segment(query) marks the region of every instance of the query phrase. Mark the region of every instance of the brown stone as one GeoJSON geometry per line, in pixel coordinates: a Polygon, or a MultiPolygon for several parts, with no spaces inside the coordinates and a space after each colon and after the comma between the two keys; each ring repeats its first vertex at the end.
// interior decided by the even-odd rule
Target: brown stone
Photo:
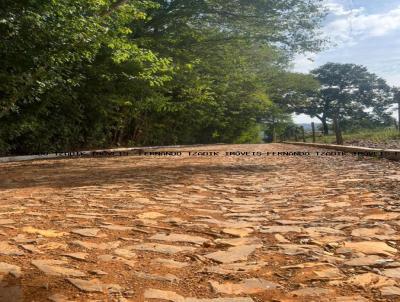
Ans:
{"type": "Polygon", "coordinates": [[[86,242],[77,240],[72,242],[74,244],[82,247],[88,249],[93,249],[106,250],[113,249],[117,248],[120,244],[122,242],[118,241],[109,242],[101,243],[96,244],[98,243],[86,242]]]}
{"type": "Polygon", "coordinates": [[[237,237],[245,237],[252,233],[253,231],[253,229],[249,228],[224,228],[222,231],[223,233],[231,235],[237,237]]]}
{"type": "Polygon", "coordinates": [[[219,251],[205,255],[205,257],[213,260],[219,263],[230,263],[240,261],[247,260],[248,256],[252,254],[256,249],[261,247],[262,245],[257,244],[255,245],[246,245],[234,247],[229,248],[227,251],[219,251]]]}
{"type": "Polygon", "coordinates": [[[135,276],[142,279],[158,281],[174,282],[178,282],[179,280],[179,278],[172,274],[159,275],[155,274],[150,274],[142,272],[135,272],[134,275],[135,276]]]}
{"type": "Polygon", "coordinates": [[[336,302],[367,302],[371,301],[359,295],[355,295],[357,296],[348,296],[338,297],[333,301],[336,302]]]}
{"type": "Polygon", "coordinates": [[[375,255],[367,255],[369,256],[357,257],[359,258],[354,258],[343,263],[346,265],[349,266],[371,266],[380,265],[386,262],[387,260],[379,256],[375,255]]]}
{"type": "Polygon", "coordinates": [[[364,288],[379,288],[383,287],[396,285],[396,281],[383,276],[378,275],[374,273],[366,273],[362,274],[356,275],[347,280],[346,283],[364,288]]]}
{"type": "Polygon", "coordinates": [[[139,244],[127,247],[124,248],[127,248],[132,249],[140,251],[155,252],[164,254],[168,254],[170,255],[182,252],[192,252],[196,249],[195,248],[186,246],[178,246],[162,244],[152,243],[142,243],[144,244],[139,244]]]}
{"type": "Polygon", "coordinates": [[[389,213],[374,214],[368,215],[363,217],[363,220],[381,220],[385,221],[397,219],[400,215],[400,213],[392,212],[387,212],[389,213]]]}
{"type": "Polygon", "coordinates": [[[310,287],[308,288],[304,288],[297,290],[289,292],[294,296],[306,297],[309,296],[324,296],[331,295],[335,292],[331,289],[320,288],[314,287],[310,287]]]}
{"type": "Polygon", "coordinates": [[[0,244],[0,255],[15,256],[20,256],[24,255],[24,252],[19,249],[15,246],[8,244],[7,242],[1,241],[0,244]]]}
{"type": "Polygon", "coordinates": [[[389,269],[386,269],[382,271],[382,274],[388,277],[399,279],[400,279],[400,268],[393,268],[389,269]]]}
{"type": "Polygon", "coordinates": [[[15,223],[15,221],[11,219],[0,219],[0,225],[4,225],[13,224],[15,223]]]}
{"type": "Polygon", "coordinates": [[[238,283],[227,282],[221,284],[215,281],[209,281],[214,291],[218,293],[233,295],[248,294],[256,294],[267,290],[276,289],[280,287],[280,285],[276,283],[264,279],[256,278],[246,279],[238,283]]]}
{"type": "Polygon", "coordinates": [[[74,302],[74,301],[69,299],[65,296],[61,294],[55,294],[47,298],[51,301],[54,302],[74,302]]]}
{"type": "Polygon", "coordinates": [[[295,226],[287,226],[278,225],[274,226],[269,226],[261,227],[263,228],[259,231],[262,233],[285,233],[294,232],[299,233],[303,232],[303,229],[301,227],[295,226]]]}
{"type": "Polygon", "coordinates": [[[360,242],[345,242],[344,244],[344,248],[348,248],[349,249],[367,254],[386,255],[391,255],[397,253],[397,249],[391,247],[384,242],[378,241],[364,241],[360,242]]]}
{"type": "Polygon", "coordinates": [[[262,240],[256,237],[244,237],[242,238],[237,238],[221,239],[217,239],[213,242],[215,242],[217,246],[233,246],[252,245],[257,244],[262,245],[262,240]]]}
{"type": "Polygon", "coordinates": [[[76,234],[86,237],[96,237],[100,229],[96,228],[83,228],[81,229],[75,229],[70,232],[76,234]]]}
{"type": "Polygon", "coordinates": [[[55,260],[32,260],[32,264],[40,270],[47,275],[56,276],[67,276],[80,277],[85,276],[85,274],[79,270],[68,268],[63,267],[63,265],[65,265],[69,263],[65,261],[55,260]]]}
{"type": "Polygon", "coordinates": [[[88,280],[77,279],[71,278],[67,278],[67,280],[79,289],[85,292],[117,292],[121,291],[122,288],[118,285],[114,284],[104,284],[100,282],[100,281],[96,279],[88,280]]]}
{"type": "Polygon", "coordinates": [[[78,252],[74,253],[67,253],[62,255],[68,257],[72,258],[76,260],[82,260],[82,261],[86,260],[86,259],[88,255],[88,253],[78,252]]]}
{"type": "Polygon", "coordinates": [[[382,296],[400,296],[400,288],[396,286],[387,286],[389,287],[384,287],[380,289],[382,296]]]}
{"type": "Polygon", "coordinates": [[[155,289],[146,289],[144,295],[144,299],[156,299],[165,300],[171,302],[254,302],[253,298],[247,297],[225,298],[186,298],[174,292],[155,289]]]}
{"type": "Polygon", "coordinates": [[[188,235],[184,234],[178,234],[174,233],[166,234],[160,233],[154,235],[149,238],[150,240],[154,240],[172,242],[184,242],[198,244],[200,245],[208,241],[209,241],[209,239],[197,236],[188,235]]]}
{"type": "Polygon", "coordinates": [[[47,230],[37,229],[31,226],[27,226],[29,227],[23,227],[22,230],[24,232],[32,234],[36,234],[41,235],[45,237],[61,237],[68,234],[69,233],[63,232],[59,232],[54,230],[48,229],[47,230]]]}
{"type": "Polygon", "coordinates": [[[175,261],[171,259],[168,259],[158,258],[153,261],[158,263],[156,264],[160,264],[168,268],[180,269],[181,268],[187,267],[189,265],[188,263],[175,261]]]}
{"type": "Polygon", "coordinates": [[[20,267],[15,265],[6,263],[4,262],[0,262],[0,274],[6,275],[9,274],[13,275],[15,278],[19,278],[22,275],[20,267]]]}
{"type": "Polygon", "coordinates": [[[146,213],[142,213],[137,216],[141,219],[155,219],[163,217],[165,217],[165,215],[161,213],[155,212],[144,212],[146,213]]]}

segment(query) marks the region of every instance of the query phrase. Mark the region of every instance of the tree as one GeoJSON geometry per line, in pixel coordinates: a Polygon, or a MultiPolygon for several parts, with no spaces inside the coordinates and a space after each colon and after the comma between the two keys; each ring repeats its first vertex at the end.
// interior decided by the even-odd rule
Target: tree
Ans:
{"type": "MultiPolygon", "coordinates": [[[[79,94],[81,88],[91,75],[91,70],[97,68],[94,64],[98,57],[107,54],[109,66],[114,66],[128,61],[136,67],[132,69],[137,82],[143,81],[160,83],[165,80],[159,71],[168,63],[166,59],[158,57],[148,49],[140,48],[127,38],[131,32],[126,26],[133,21],[144,17],[144,11],[155,5],[148,1],[135,2],[130,1],[121,6],[114,6],[112,1],[79,1],[65,0],[43,1],[33,0],[9,1],[1,1],[0,19],[0,144],[4,150],[15,153],[50,151],[75,148],[84,145],[84,120],[87,112],[79,94]]],[[[115,77],[114,72],[97,76],[109,79],[115,77]]],[[[98,86],[98,90],[104,89],[98,86]]]]}
{"type": "Polygon", "coordinates": [[[383,116],[382,114],[388,107],[390,103],[390,88],[383,79],[368,71],[365,67],[353,64],[328,63],[310,72],[321,85],[317,93],[312,93],[306,98],[302,102],[298,102],[295,106],[298,113],[303,113],[319,118],[323,126],[324,134],[328,134],[328,119],[333,120],[339,133],[342,120],[378,117],[383,116]]]}
{"type": "Polygon", "coordinates": [[[397,104],[398,115],[397,126],[400,133],[400,88],[396,87],[394,87],[393,90],[393,103],[396,104],[397,104]]]}
{"type": "Polygon", "coordinates": [[[262,114],[269,108],[271,102],[264,85],[269,75],[285,68],[289,58],[295,52],[319,50],[322,42],[318,35],[318,30],[323,14],[320,0],[265,0],[245,1],[205,0],[110,0],[92,1],[54,0],[50,1],[28,0],[4,0],[0,5],[0,152],[23,153],[77,149],[117,145],[210,142],[231,142],[251,136],[262,114]]]}

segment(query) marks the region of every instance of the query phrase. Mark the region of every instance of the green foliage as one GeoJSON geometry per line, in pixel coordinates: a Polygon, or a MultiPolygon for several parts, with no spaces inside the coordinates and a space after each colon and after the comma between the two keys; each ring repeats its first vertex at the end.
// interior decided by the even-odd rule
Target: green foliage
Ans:
{"type": "Polygon", "coordinates": [[[297,79],[291,84],[282,85],[283,87],[278,95],[283,96],[277,101],[293,112],[306,114],[312,117],[316,117],[321,120],[325,134],[328,134],[328,121],[335,118],[340,122],[341,126],[346,126],[350,128],[361,127],[368,124],[378,126],[387,125],[393,123],[388,110],[392,101],[391,90],[384,80],[374,74],[369,72],[365,67],[353,64],[328,63],[310,72],[314,79],[306,79],[310,76],[303,76],[304,81],[301,81],[296,74],[297,79]]]}
{"type": "Polygon", "coordinates": [[[263,132],[262,125],[258,124],[255,124],[251,127],[250,127],[242,132],[237,139],[234,140],[234,143],[240,144],[251,143],[262,143],[262,134],[263,132]]]}
{"type": "MultiPolygon", "coordinates": [[[[374,128],[376,129],[359,130],[351,131],[343,133],[343,137],[345,141],[363,140],[376,143],[384,143],[393,140],[400,140],[400,134],[398,130],[394,128],[374,128]]],[[[327,136],[323,136],[317,137],[316,141],[324,143],[335,143],[335,135],[329,135],[327,136]]],[[[308,137],[307,141],[311,142],[312,141],[311,137],[308,137]]]]}
{"type": "Polygon", "coordinates": [[[85,0],[81,1],[65,0],[5,0],[0,2],[0,153],[24,153],[73,150],[85,148],[125,145],[157,145],[179,143],[200,143],[246,141],[254,141],[257,125],[273,106],[273,84],[265,85],[280,77],[294,52],[318,50],[323,45],[317,34],[323,15],[320,0],[271,0],[267,1],[181,0],[85,0]]]}

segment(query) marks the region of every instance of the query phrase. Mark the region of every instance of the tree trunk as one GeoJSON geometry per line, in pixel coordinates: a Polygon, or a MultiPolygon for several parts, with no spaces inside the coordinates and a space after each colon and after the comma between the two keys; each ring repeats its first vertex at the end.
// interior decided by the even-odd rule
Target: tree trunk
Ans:
{"type": "Polygon", "coordinates": [[[276,125],[275,120],[274,118],[272,125],[272,142],[275,143],[276,141],[276,125]]]}
{"type": "Polygon", "coordinates": [[[343,145],[343,139],[341,130],[340,126],[340,122],[337,116],[335,116],[333,120],[334,124],[334,127],[336,139],[336,144],[339,145],[343,145]]]}
{"type": "Polygon", "coordinates": [[[400,98],[398,101],[398,129],[400,133],[400,98]]]}
{"type": "Polygon", "coordinates": [[[312,131],[312,142],[314,143],[316,142],[315,129],[315,123],[313,122],[311,123],[312,131]]]}
{"type": "Polygon", "coordinates": [[[325,136],[329,135],[329,129],[326,116],[321,116],[317,115],[316,117],[321,121],[323,129],[323,135],[325,136]]]}
{"type": "Polygon", "coordinates": [[[326,117],[322,118],[321,120],[323,128],[323,132],[324,136],[330,135],[329,134],[329,129],[326,117]]]}

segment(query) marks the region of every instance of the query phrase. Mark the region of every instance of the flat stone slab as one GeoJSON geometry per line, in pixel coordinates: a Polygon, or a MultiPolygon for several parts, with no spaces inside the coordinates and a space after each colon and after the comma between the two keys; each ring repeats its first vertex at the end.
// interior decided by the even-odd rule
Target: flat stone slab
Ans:
{"type": "Polygon", "coordinates": [[[186,298],[174,292],[170,291],[161,290],[155,289],[146,289],[144,295],[144,299],[159,299],[168,301],[173,302],[255,302],[252,298],[247,297],[227,298],[186,298]]]}
{"type": "Polygon", "coordinates": [[[294,296],[305,297],[317,297],[331,295],[335,292],[331,289],[329,289],[314,287],[307,287],[309,288],[304,288],[290,292],[290,294],[294,296]]]}
{"type": "Polygon", "coordinates": [[[48,297],[49,302],[50,301],[55,302],[74,302],[74,301],[69,299],[69,298],[64,295],[60,294],[55,294],[48,297]]]}
{"type": "Polygon", "coordinates": [[[70,232],[72,233],[80,235],[86,237],[96,237],[98,234],[100,230],[99,228],[84,228],[80,229],[74,229],[70,232]]]}
{"type": "Polygon", "coordinates": [[[16,222],[12,219],[0,219],[0,225],[6,225],[13,224],[16,222]]]}
{"type": "Polygon", "coordinates": [[[400,268],[393,268],[389,269],[386,269],[382,271],[382,274],[386,276],[391,278],[400,279],[400,268]]]}
{"type": "Polygon", "coordinates": [[[302,244],[304,245],[298,244],[278,244],[277,246],[279,247],[283,254],[292,256],[299,255],[307,255],[315,253],[323,253],[323,250],[318,246],[307,244],[302,244]]]}
{"type": "Polygon", "coordinates": [[[354,295],[356,296],[348,296],[336,297],[334,300],[334,302],[369,302],[371,301],[359,295],[354,295]]]}
{"type": "Polygon", "coordinates": [[[85,258],[87,258],[89,254],[88,253],[79,252],[75,253],[66,253],[62,255],[76,260],[81,260],[83,261],[87,259],[85,258]]]}
{"type": "Polygon", "coordinates": [[[299,233],[303,232],[303,228],[296,226],[291,226],[277,225],[275,226],[271,226],[261,227],[263,228],[259,231],[262,233],[288,233],[292,232],[299,233]]]}
{"type": "Polygon", "coordinates": [[[93,249],[106,250],[118,248],[121,243],[120,241],[106,242],[102,243],[98,243],[88,242],[76,240],[77,241],[73,241],[72,244],[77,245],[83,248],[88,249],[93,249]]]}
{"type": "Polygon", "coordinates": [[[109,262],[119,262],[125,264],[129,267],[132,268],[136,268],[136,263],[137,263],[135,259],[128,259],[114,255],[106,254],[102,254],[104,255],[100,255],[96,258],[100,261],[109,262]]]}
{"type": "Polygon", "coordinates": [[[262,240],[256,237],[242,237],[240,238],[235,238],[221,239],[217,239],[213,241],[218,245],[216,246],[235,246],[254,245],[262,245],[262,240]]]}
{"type": "Polygon", "coordinates": [[[211,286],[216,293],[227,294],[231,295],[250,294],[256,294],[264,291],[269,290],[280,288],[279,284],[259,278],[252,278],[250,279],[245,279],[239,283],[227,282],[222,284],[218,282],[214,281],[210,281],[211,286]]]}
{"type": "Polygon", "coordinates": [[[17,278],[21,277],[22,274],[21,269],[19,266],[3,262],[0,262],[0,274],[6,275],[9,274],[13,275],[16,279],[17,278]]]}
{"type": "Polygon", "coordinates": [[[102,228],[114,231],[129,231],[133,230],[133,227],[124,226],[120,225],[101,225],[103,226],[99,226],[102,228]]]}
{"type": "Polygon", "coordinates": [[[64,236],[68,234],[67,232],[62,232],[50,229],[38,229],[31,226],[26,226],[28,227],[23,227],[22,230],[24,232],[32,234],[37,234],[46,237],[60,237],[64,236]]]}
{"type": "Polygon", "coordinates": [[[131,249],[140,251],[153,252],[172,255],[183,252],[191,252],[195,251],[195,248],[186,246],[179,246],[162,244],[152,243],[142,243],[144,244],[140,244],[129,246],[130,250],[131,249]]]}
{"type": "Polygon", "coordinates": [[[137,214],[138,218],[143,219],[156,219],[161,218],[166,216],[167,215],[157,212],[144,212],[146,213],[137,214]]]}
{"type": "Polygon", "coordinates": [[[393,220],[399,218],[400,214],[400,213],[394,212],[387,212],[389,213],[374,214],[368,215],[363,217],[363,220],[380,220],[384,221],[393,220]]]}
{"type": "Polygon", "coordinates": [[[157,274],[150,274],[142,272],[135,272],[133,273],[136,277],[148,280],[168,282],[178,282],[179,280],[180,279],[176,276],[172,274],[159,275],[157,274]]]}
{"type": "Polygon", "coordinates": [[[118,248],[113,251],[113,255],[114,254],[121,257],[128,259],[132,259],[137,257],[136,253],[134,252],[130,249],[122,248],[118,248]]]}
{"type": "Polygon", "coordinates": [[[261,261],[257,261],[259,262],[239,262],[223,264],[217,265],[209,266],[204,269],[205,272],[223,275],[241,273],[250,272],[254,272],[259,270],[268,265],[266,264],[268,263],[261,261]]]}
{"type": "Polygon", "coordinates": [[[367,289],[368,288],[378,288],[390,286],[393,286],[397,284],[395,280],[373,273],[366,273],[362,274],[356,275],[347,280],[346,283],[367,289]]]}
{"type": "Polygon", "coordinates": [[[357,237],[376,238],[375,236],[388,236],[396,233],[396,231],[390,227],[388,226],[385,227],[381,226],[380,227],[366,228],[357,228],[352,230],[351,235],[357,237]]]}
{"type": "Polygon", "coordinates": [[[16,246],[8,244],[7,242],[1,241],[0,244],[0,255],[13,256],[20,256],[24,255],[24,252],[17,248],[16,246]]]}
{"type": "Polygon", "coordinates": [[[384,264],[388,262],[386,259],[376,255],[369,255],[367,256],[366,256],[355,258],[349,260],[344,262],[344,265],[351,266],[373,266],[380,265],[384,264]]]}
{"type": "Polygon", "coordinates": [[[246,245],[234,247],[232,247],[225,251],[219,251],[205,255],[205,257],[213,260],[219,263],[230,263],[234,262],[247,260],[248,256],[249,256],[258,248],[262,247],[262,245],[258,244],[254,244],[256,245],[246,245]]]}
{"type": "Polygon", "coordinates": [[[184,234],[171,233],[169,234],[160,233],[154,235],[149,238],[150,240],[154,240],[172,242],[184,242],[196,244],[200,245],[208,241],[209,241],[209,239],[197,236],[188,235],[184,234]]]}
{"type": "Polygon", "coordinates": [[[47,275],[56,276],[68,276],[81,277],[85,276],[85,273],[75,269],[65,267],[63,266],[68,265],[68,262],[59,260],[53,260],[47,259],[49,260],[32,260],[32,264],[36,267],[41,271],[47,275]]]}
{"type": "Polygon", "coordinates": [[[360,242],[345,242],[343,246],[345,248],[364,253],[369,255],[373,254],[380,255],[389,255],[389,256],[394,254],[397,253],[397,249],[391,247],[384,242],[380,241],[364,241],[360,242]]]}
{"type": "Polygon", "coordinates": [[[161,265],[165,267],[177,269],[183,268],[188,266],[189,264],[190,263],[176,261],[171,259],[168,259],[158,258],[153,261],[157,263],[157,265],[161,265]]]}
{"type": "Polygon", "coordinates": [[[94,279],[90,280],[86,280],[71,278],[67,278],[68,281],[76,287],[81,290],[85,292],[105,292],[110,291],[117,292],[121,290],[121,286],[114,284],[104,284],[99,281],[100,280],[94,279]]]}
{"type": "Polygon", "coordinates": [[[254,230],[250,228],[224,228],[222,231],[223,233],[231,235],[237,237],[245,237],[251,234],[254,230]]]}
{"type": "Polygon", "coordinates": [[[389,287],[384,287],[380,289],[381,294],[382,296],[391,297],[400,297],[400,288],[396,286],[387,286],[389,287]]]}

